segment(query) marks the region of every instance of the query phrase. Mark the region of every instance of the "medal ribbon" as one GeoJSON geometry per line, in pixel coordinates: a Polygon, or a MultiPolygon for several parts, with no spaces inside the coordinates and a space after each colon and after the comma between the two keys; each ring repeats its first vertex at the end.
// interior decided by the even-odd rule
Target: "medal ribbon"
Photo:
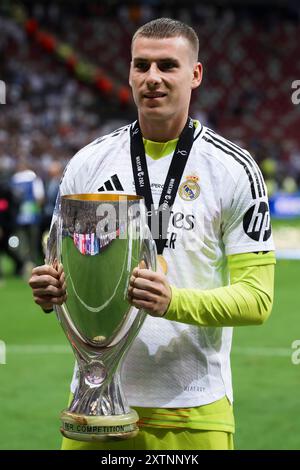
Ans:
{"type": "Polygon", "coordinates": [[[167,240],[167,233],[163,233],[162,226],[167,231],[171,210],[174,203],[180,182],[193,144],[194,129],[193,120],[189,117],[177,143],[163,188],[159,203],[158,211],[153,214],[152,211],[154,207],[149,176],[143,140],[141,130],[138,121],[133,124],[130,131],[131,135],[130,145],[132,166],[136,190],[136,194],[144,197],[145,203],[148,213],[148,225],[151,230],[154,217],[159,217],[159,238],[154,237],[158,254],[162,254],[167,240]]]}

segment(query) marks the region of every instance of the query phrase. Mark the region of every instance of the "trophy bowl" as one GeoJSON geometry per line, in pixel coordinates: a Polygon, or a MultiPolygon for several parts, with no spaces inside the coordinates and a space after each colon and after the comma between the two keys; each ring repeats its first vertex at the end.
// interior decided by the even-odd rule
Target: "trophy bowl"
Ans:
{"type": "Polygon", "coordinates": [[[142,262],[146,268],[156,270],[156,247],[146,222],[146,212],[143,198],[135,195],[102,194],[75,194],[61,197],[61,204],[57,219],[50,231],[47,260],[49,264],[61,263],[64,269],[67,292],[67,299],[65,303],[55,308],[58,318],[76,357],[78,367],[77,376],[77,386],[69,407],[61,413],[62,426],[61,431],[64,436],[72,439],[84,441],[94,441],[110,439],[127,439],[135,436],[138,431],[138,414],[129,407],[122,390],[121,377],[122,360],[141,327],[146,315],[144,311],[131,306],[127,298],[127,293],[132,270],[142,262]]]}

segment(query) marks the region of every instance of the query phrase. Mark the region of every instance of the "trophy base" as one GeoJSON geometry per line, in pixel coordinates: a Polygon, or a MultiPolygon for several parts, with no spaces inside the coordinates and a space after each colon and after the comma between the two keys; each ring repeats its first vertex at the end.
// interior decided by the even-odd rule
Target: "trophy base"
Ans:
{"type": "Polygon", "coordinates": [[[96,441],[115,440],[122,440],[135,437],[138,433],[139,429],[137,425],[138,417],[137,413],[133,410],[130,410],[130,412],[124,415],[104,416],[90,416],[64,411],[61,414],[62,427],[60,429],[63,436],[74,440],[94,442],[96,441]]]}

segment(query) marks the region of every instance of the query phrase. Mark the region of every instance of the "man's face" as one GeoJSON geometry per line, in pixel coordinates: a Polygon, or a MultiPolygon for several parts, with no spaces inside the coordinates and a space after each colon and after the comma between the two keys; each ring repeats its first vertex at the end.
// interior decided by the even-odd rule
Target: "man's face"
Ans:
{"type": "Polygon", "coordinates": [[[149,38],[138,36],[133,42],[132,51],[132,60],[130,70],[129,83],[132,88],[133,96],[139,112],[139,116],[150,121],[153,120],[164,120],[176,117],[188,112],[191,94],[192,89],[200,85],[202,76],[202,67],[200,63],[195,61],[190,43],[183,36],[160,39],[149,38]]]}

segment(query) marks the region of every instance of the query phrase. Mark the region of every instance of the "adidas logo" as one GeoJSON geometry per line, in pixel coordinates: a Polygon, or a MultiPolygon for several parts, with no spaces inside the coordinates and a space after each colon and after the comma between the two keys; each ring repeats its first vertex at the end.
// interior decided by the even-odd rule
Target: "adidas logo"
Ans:
{"type": "Polygon", "coordinates": [[[120,181],[116,173],[115,175],[111,176],[111,178],[104,183],[104,185],[99,188],[98,187],[98,192],[109,191],[115,191],[113,190],[120,191],[124,191],[124,190],[120,181]]]}

